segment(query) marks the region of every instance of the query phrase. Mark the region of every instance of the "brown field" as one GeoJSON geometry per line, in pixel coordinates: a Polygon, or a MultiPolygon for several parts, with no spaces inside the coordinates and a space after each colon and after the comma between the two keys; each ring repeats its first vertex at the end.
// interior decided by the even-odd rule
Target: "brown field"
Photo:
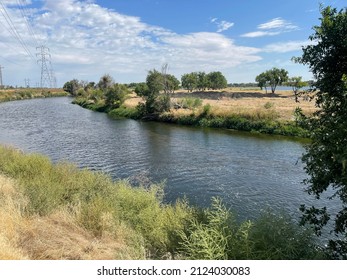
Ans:
{"type": "MultiPolygon", "coordinates": [[[[278,120],[292,120],[294,111],[297,107],[301,108],[304,114],[311,115],[316,110],[314,101],[307,101],[300,97],[298,103],[295,102],[292,91],[278,91],[274,94],[255,88],[244,89],[240,88],[228,88],[221,91],[217,91],[195,92],[191,93],[182,90],[178,91],[171,95],[173,103],[177,103],[180,99],[188,97],[199,98],[203,100],[203,105],[208,104],[212,105],[212,112],[216,115],[220,115],[220,116],[233,114],[242,115],[259,114],[270,110],[277,115],[278,120]],[[267,109],[266,107],[271,107],[267,109]]],[[[133,107],[143,100],[135,94],[132,94],[125,104],[128,106],[133,107]]],[[[171,111],[174,115],[189,114],[192,110],[181,109],[171,111]]]]}

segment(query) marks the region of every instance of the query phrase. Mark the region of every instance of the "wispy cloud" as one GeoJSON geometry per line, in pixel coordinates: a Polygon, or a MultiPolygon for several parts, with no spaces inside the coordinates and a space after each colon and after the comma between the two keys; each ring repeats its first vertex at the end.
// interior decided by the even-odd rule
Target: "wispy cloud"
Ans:
{"type": "Polygon", "coordinates": [[[267,36],[274,36],[280,34],[280,32],[261,31],[253,31],[255,32],[251,32],[241,35],[243,37],[253,38],[267,36]]]}
{"type": "Polygon", "coordinates": [[[226,21],[225,20],[219,21],[218,18],[212,18],[210,22],[216,24],[217,26],[217,33],[220,33],[229,29],[234,26],[234,23],[226,21]]]}
{"type": "Polygon", "coordinates": [[[313,43],[310,41],[291,41],[287,42],[282,42],[266,45],[263,50],[265,52],[270,52],[283,53],[301,50],[303,46],[305,46],[313,43]]]}
{"type": "Polygon", "coordinates": [[[255,37],[272,36],[277,35],[286,32],[288,32],[299,29],[298,26],[295,25],[290,22],[279,17],[273,19],[269,21],[258,25],[257,27],[257,31],[246,33],[240,36],[244,37],[255,38],[255,37]]]}
{"type": "Polygon", "coordinates": [[[298,27],[287,21],[279,17],[277,18],[271,20],[271,21],[258,25],[258,29],[264,30],[270,29],[274,29],[289,30],[298,29],[298,27]]]}

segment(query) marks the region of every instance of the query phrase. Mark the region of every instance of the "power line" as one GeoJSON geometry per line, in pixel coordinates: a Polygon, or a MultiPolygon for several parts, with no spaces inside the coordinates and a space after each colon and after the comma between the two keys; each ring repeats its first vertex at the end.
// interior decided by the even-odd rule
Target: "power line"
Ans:
{"type": "Polygon", "coordinates": [[[10,63],[13,64],[20,66],[22,66],[23,68],[24,65],[18,63],[13,61],[14,60],[11,60],[3,56],[0,56],[1,59],[5,60],[10,63]]]}
{"type": "Polygon", "coordinates": [[[0,1],[1,8],[0,10],[7,23],[9,28],[5,27],[14,38],[18,40],[21,45],[28,55],[34,59],[36,59],[35,58],[30,51],[27,45],[23,40],[15,26],[4,4],[0,1]]]}
{"type": "Polygon", "coordinates": [[[35,41],[36,45],[39,45],[37,38],[37,37],[33,28],[28,19],[29,17],[27,13],[27,8],[26,10],[25,4],[23,0],[17,0],[17,3],[20,9],[22,15],[24,19],[29,32],[35,41]]]}

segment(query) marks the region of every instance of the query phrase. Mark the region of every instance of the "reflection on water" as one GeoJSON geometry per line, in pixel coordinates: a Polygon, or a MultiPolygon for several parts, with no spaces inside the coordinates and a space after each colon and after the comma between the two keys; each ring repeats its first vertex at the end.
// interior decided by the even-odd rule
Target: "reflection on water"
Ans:
{"type": "Polygon", "coordinates": [[[53,161],[66,160],[72,161],[82,167],[108,172],[114,178],[140,177],[144,174],[157,183],[166,180],[165,200],[169,202],[178,198],[187,197],[191,203],[202,206],[209,205],[211,197],[219,196],[243,218],[252,218],[258,215],[261,210],[266,208],[285,209],[293,214],[298,214],[299,204],[311,203],[312,199],[305,194],[301,182],[306,177],[300,159],[303,149],[302,144],[283,137],[257,136],[229,131],[186,127],[156,123],[141,122],[130,120],[112,120],[105,114],[92,112],[71,104],[70,98],[53,98],[49,99],[30,100],[0,104],[0,143],[10,144],[30,152],[39,152],[48,155],[53,161]]]}

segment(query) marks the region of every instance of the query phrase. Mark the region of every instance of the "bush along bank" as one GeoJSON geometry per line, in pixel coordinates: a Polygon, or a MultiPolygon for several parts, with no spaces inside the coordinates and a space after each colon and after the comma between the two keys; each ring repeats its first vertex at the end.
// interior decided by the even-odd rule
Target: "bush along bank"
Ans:
{"type": "Polygon", "coordinates": [[[292,137],[308,138],[309,134],[304,124],[297,121],[283,121],[277,120],[274,112],[257,112],[257,114],[228,114],[218,115],[218,113],[214,113],[213,108],[208,104],[203,106],[199,109],[193,110],[188,114],[181,114],[177,113],[173,110],[166,112],[147,115],[141,111],[141,106],[133,107],[127,107],[124,105],[118,108],[110,110],[102,103],[97,103],[89,101],[83,98],[77,98],[72,102],[88,109],[100,112],[106,112],[111,118],[129,118],[137,120],[148,120],[189,126],[204,127],[226,129],[230,129],[255,133],[263,133],[273,135],[294,136],[292,137]]]}
{"type": "Polygon", "coordinates": [[[169,205],[163,203],[163,184],[154,184],[136,187],[131,186],[127,180],[112,181],[107,174],[80,169],[69,163],[52,164],[46,157],[36,154],[26,154],[14,149],[0,146],[0,218],[2,226],[0,230],[0,259],[214,259],[320,259],[329,257],[316,244],[312,234],[309,230],[296,224],[288,215],[265,212],[259,219],[252,221],[237,222],[233,213],[228,210],[218,198],[213,199],[210,208],[198,209],[190,206],[187,201],[181,200],[169,205]]]}
{"type": "Polygon", "coordinates": [[[157,120],[163,122],[180,124],[185,125],[191,125],[201,127],[205,127],[226,129],[230,129],[255,133],[262,133],[276,135],[291,136],[303,138],[309,137],[308,131],[294,122],[290,121],[282,121],[267,119],[256,119],[248,118],[247,116],[237,115],[220,116],[212,114],[205,114],[204,112],[201,114],[197,114],[193,113],[189,115],[177,115],[168,113],[159,115],[157,120]]]}
{"type": "Polygon", "coordinates": [[[29,88],[27,89],[6,89],[0,90],[0,102],[4,102],[11,101],[29,99],[38,98],[57,97],[66,96],[69,94],[61,89],[35,89],[29,88]]]}

